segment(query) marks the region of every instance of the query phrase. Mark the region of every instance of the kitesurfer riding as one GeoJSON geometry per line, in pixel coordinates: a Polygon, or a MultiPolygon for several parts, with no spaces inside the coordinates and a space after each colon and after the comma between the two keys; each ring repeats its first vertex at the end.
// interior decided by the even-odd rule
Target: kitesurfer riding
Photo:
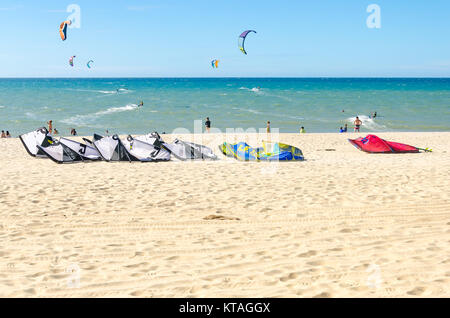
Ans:
{"type": "Polygon", "coordinates": [[[142,107],[144,104],[142,100],[138,105],[138,107],[142,107]]]}

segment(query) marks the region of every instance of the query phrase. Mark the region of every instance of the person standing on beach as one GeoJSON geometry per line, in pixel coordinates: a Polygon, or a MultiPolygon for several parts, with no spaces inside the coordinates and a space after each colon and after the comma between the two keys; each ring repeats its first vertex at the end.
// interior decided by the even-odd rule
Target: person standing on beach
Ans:
{"type": "Polygon", "coordinates": [[[347,132],[348,128],[348,126],[346,123],[343,130],[343,132],[347,132]]]}
{"type": "Polygon", "coordinates": [[[51,120],[47,123],[48,125],[48,130],[51,135],[52,133],[52,129],[53,131],[52,126],[52,120],[51,120]]]}
{"type": "Polygon", "coordinates": [[[269,133],[270,133],[270,121],[267,121],[267,128],[266,132],[269,133]]]}
{"type": "Polygon", "coordinates": [[[305,128],[302,126],[300,130],[300,133],[306,133],[305,128]]]}
{"type": "Polygon", "coordinates": [[[210,132],[211,122],[209,118],[210,117],[207,117],[205,123],[206,131],[209,133],[210,132]]]}
{"type": "Polygon", "coordinates": [[[360,132],[360,126],[362,125],[362,121],[360,120],[358,116],[357,116],[355,121],[354,122],[355,125],[354,132],[360,132]]]}

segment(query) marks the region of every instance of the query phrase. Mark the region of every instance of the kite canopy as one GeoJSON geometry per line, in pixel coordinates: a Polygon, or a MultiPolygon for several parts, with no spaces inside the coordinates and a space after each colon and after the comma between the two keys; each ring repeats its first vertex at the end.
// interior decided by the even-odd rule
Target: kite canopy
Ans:
{"type": "Polygon", "coordinates": [[[76,141],[61,137],[58,142],[69,148],[73,151],[80,155],[84,160],[100,160],[102,159],[100,154],[94,147],[84,144],[80,143],[76,141]]]}
{"type": "Polygon", "coordinates": [[[247,55],[244,44],[245,44],[246,37],[247,37],[249,33],[257,33],[256,31],[252,30],[247,30],[243,32],[242,32],[238,39],[238,45],[241,52],[247,55]]]}
{"type": "Polygon", "coordinates": [[[130,135],[123,142],[123,144],[128,151],[137,158],[141,161],[166,161],[170,160],[170,152],[162,148],[160,143],[150,133],[149,135],[141,136],[134,138],[130,135]]]}
{"type": "Polygon", "coordinates": [[[83,157],[79,154],[60,142],[57,141],[47,147],[43,147],[38,145],[37,148],[43,152],[46,156],[52,160],[57,163],[73,163],[77,162],[84,161],[83,157]]]}
{"type": "Polygon", "coordinates": [[[352,140],[353,139],[348,139],[350,143],[360,150],[370,153],[418,153],[419,149],[413,146],[408,145],[400,143],[387,141],[378,137],[375,135],[368,135],[362,139],[362,137],[352,140]]]}
{"type": "Polygon", "coordinates": [[[237,160],[246,161],[299,161],[304,160],[304,158],[301,150],[293,146],[281,143],[263,141],[263,147],[254,148],[244,142],[240,142],[235,144],[231,144],[226,142],[219,146],[219,149],[227,156],[236,158],[237,160]]]}
{"type": "Polygon", "coordinates": [[[90,64],[94,62],[93,60],[89,60],[87,63],[87,67],[90,68],[91,68],[91,65],[90,64]]]}
{"type": "Polygon", "coordinates": [[[219,60],[215,59],[211,61],[211,64],[213,68],[218,68],[218,66],[219,60]]]}
{"type": "Polygon", "coordinates": [[[196,160],[200,159],[205,160],[216,160],[218,159],[211,149],[205,146],[199,145],[194,143],[186,142],[176,139],[172,144],[163,143],[163,147],[166,149],[179,160],[196,160]]]}
{"type": "Polygon", "coordinates": [[[102,137],[98,135],[94,135],[94,140],[93,144],[100,154],[104,160],[109,161],[142,161],[131,154],[123,144],[118,135],[115,135],[106,137],[102,137]]]}
{"type": "Polygon", "coordinates": [[[50,145],[54,142],[52,137],[49,135],[48,130],[44,127],[43,127],[36,130],[19,136],[19,137],[28,153],[29,154],[34,157],[39,157],[46,158],[45,153],[36,146],[46,147],[50,145]]]}
{"type": "Polygon", "coordinates": [[[68,21],[65,21],[60,24],[60,28],[59,30],[62,41],[65,41],[67,38],[67,26],[72,24],[70,20],[66,20],[68,21]]]}

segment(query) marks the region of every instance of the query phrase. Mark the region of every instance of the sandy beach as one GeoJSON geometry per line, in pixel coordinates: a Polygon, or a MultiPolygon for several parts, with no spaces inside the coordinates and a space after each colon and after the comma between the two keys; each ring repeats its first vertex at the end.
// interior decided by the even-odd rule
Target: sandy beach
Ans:
{"type": "MultiPolygon", "coordinates": [[[[0,140],[1,157],[0,162],[0,297],[416,297],[450,297],[450,132],[403,133],[397,132],[376,134],[386,139],[434,149],[432,153],[408,154],[367,154],[356,149],[345,139],[366,134],[282,134],[279,141],[299,147],[307,158],[304,162],[270,163],[237,162],[220,154],[217,146],[225,137],[221,135],[163,135],[167,142],[176,137],[187,141],[202,138],[202,143],[212,148],[221,160],[214,162],[111,163],[99,162],[63,165],[29,156],[18,138],[0,140]]],[[[235,135],[235,141],[247,140],[253,145],[266,137],[235,135]]]]}

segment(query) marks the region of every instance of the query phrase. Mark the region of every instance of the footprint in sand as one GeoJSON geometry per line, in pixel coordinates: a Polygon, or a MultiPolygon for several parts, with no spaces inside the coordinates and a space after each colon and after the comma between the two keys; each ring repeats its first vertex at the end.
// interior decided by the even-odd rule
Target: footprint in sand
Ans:
{"type": "Polygon", "coordinates": [[[310,251],[303,253],[299,254],[298,257],[309,257],[317,255],[317,252],[313,250],[310,250],[310,251]]]}
{"type": "Polygon", "coordinates": [[[423,292],[424,292],[426,288],[422,287],[418,286],[420,287],[415,287],[415,288],[407,292],[407,294],[417,296],[423,294],[423,292]]]}
{"type": "Polygon", "coordinates": [[[313,298],[328,298],[333,297],[330,295],[332,294],[327,292],[323,292],[317,295],[313,296],[313,298]]]}
{"type": "Polygon", "coordinates": [[[210,215],[203,218],[205,220],[241,220],[238,218],[230,217],[218,215],[210,215]]]}

